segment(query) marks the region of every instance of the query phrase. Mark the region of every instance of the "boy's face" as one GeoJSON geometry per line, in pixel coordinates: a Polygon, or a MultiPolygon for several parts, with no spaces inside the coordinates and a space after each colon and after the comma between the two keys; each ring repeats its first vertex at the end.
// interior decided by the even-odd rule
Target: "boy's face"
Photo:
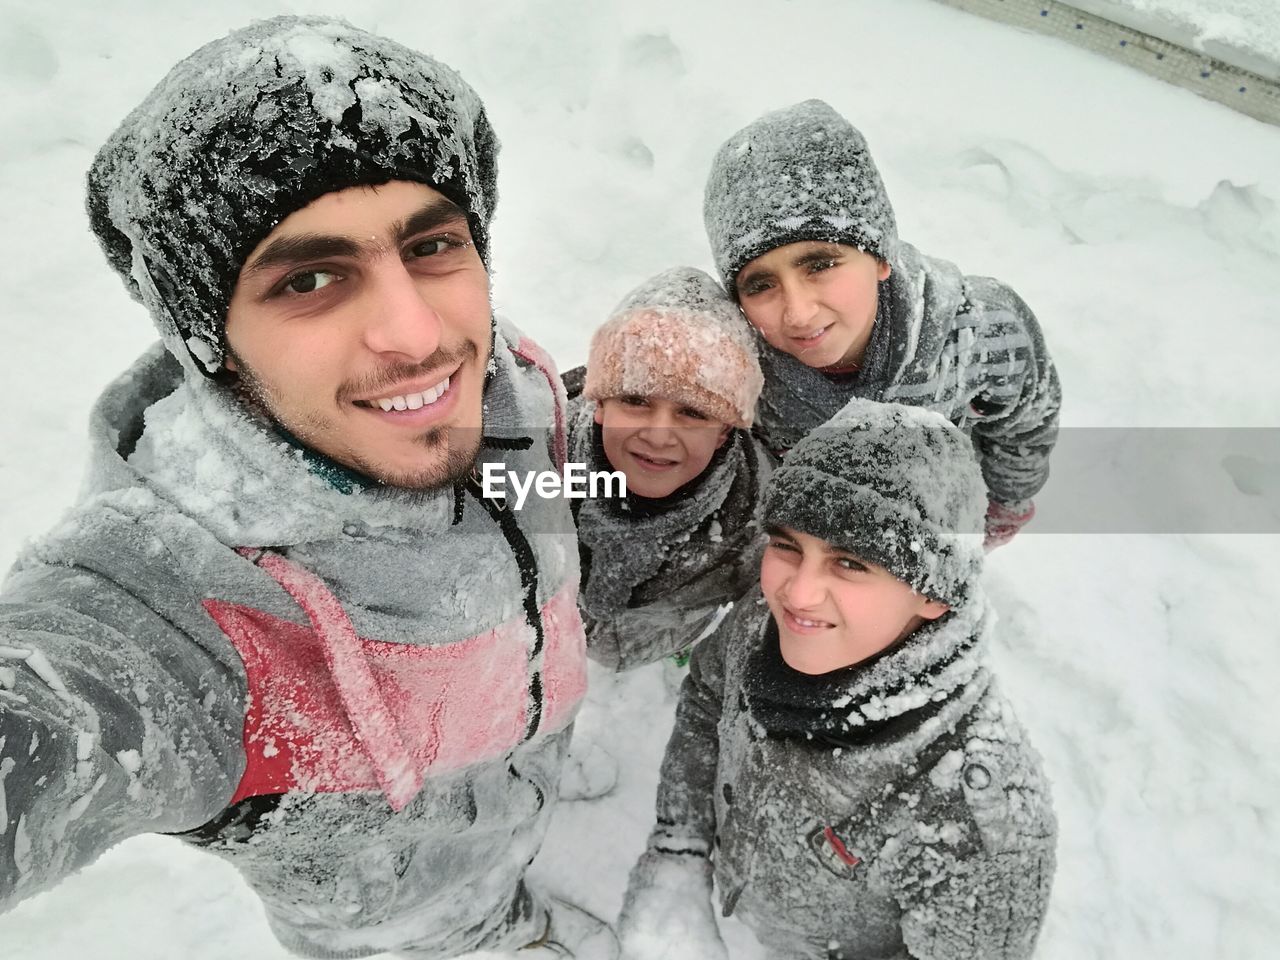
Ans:
{"type": "Polygon", "coordinates": [[[738,274],[735,284],[741,308],[748,320],[772,346],[815,368],[852,367],[861,364],[876,315],[879,282],[888,278],[891,266],[871,255],[847,245],[826,242],[806,241],[780,246],[749,262],[738,274]]]}
{"type": "Polygon", "coordinates": [[[628,492],[646,498],[664,498],[701,475],[718,449],[728,438],[731,426],[711,419],[696,409],[661,397],[637,395],[603,399],[596,404],[595,421],[601,425],[604,451],[612,467],[626,475],[628,492]]]}
{"type": "Polygon", "coordinates": [[[770,528],[769,541],[761,565],[761,589],[777,624],[782,657],[789,666],[804,674],[818,675],[857,664],[899,642],[927,620],[934,620],[949,609],[946,604],[925,597],[881,567],[865,563],[820,539],[787,527],[770,528]]]}
{"type": "Polygon", "coordinates": [[[396,181],[375,188],[357,187],[329,193],[287,217],[254,249],[241,270],[227,314],[228,368],[237,373],[247,398],[311,448],[367,476],[395,486],[427,490],[442,486],[468,471],[479,448],[483,383],[490,345],[489,276],[471,240],[465,215],[441,194],[425,185],[396,181]]]}

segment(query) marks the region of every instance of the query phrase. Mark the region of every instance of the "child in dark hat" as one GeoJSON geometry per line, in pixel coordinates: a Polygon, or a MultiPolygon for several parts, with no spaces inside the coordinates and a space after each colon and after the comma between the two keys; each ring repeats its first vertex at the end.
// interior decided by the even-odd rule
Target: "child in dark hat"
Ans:
{"type": "Polygon", "coordinates": [[[984,486],[967,437],[938,414],[912,407],[855,400],[837,417],[799,442],[774,474],[766,496],[765,519],[770,535],[757,592],[740,602],[718,631],[694,651],[662,769],[655,829],[630,881],[620,928],[625,957],[664,957],[676,937],[696,944],[699,957],[726,957],[711,908],[713,875],[724,914],[742,918],[774,957],[798,960],[947,960],[1030,957],[1045,913],[1054,868],[1055,818],[1040,761],[982,659],[994,621],[981,587],[984,486]]]}
{"type": "Polygon", "coordinates": [[[1015,292],[995,279],[964,275],[950,262],[925,256],[898,238],[893,210],[863,135],[826,103],[811,100],[765,115],[732,136],[716,154],[706,188],[703,217],[721,279],[758,335],[764,380],[755,430],[778,456],[856,397],[930,407],[973,436],[987,489],[986,541],[989,547],[1008,541],[1034,514],[1032,499],[1046,482],[1061,398],[1059,382],[1035,316],[1015,292]]]}
{"type": "Polygon", "coordinates": [[[579,602],[587,628],[588,650],[594,659],[620,670],[647,664],[684,650],[714,623],[721,610],[752,587],[763,540],[759,516],[769,457],[749,433],[761,381],[755,346],[736,309],[717,282],[700,270],[679,266],[655,276],[630,292],[593,336],[585,374],[571,372],[567,380],[585,379],[578,397],[576,385],[570,392],[570,461],[586,462],[591,470],[620,471],[627,479],[627,497],[576,501],[582,575],[579,602]]]}

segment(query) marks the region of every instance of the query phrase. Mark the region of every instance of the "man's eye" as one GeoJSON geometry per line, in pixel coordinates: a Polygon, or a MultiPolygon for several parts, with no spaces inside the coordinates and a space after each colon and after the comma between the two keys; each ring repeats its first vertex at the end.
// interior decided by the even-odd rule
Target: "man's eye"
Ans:
{"type": "Polygon", "coordinates": [[[408,252],[411,257],[418,258],[427,258],[437,256],[443,253],[462,248],[469,244],[451,236],[438,236],[416,241],[409,247],[408,252]]]}
{"type": "Polygon", "coordinates": [[[810,268],[810,273],[816,273],[824,271],[836,266],[839,261],[834,259],[826,259],[811,262],[809,266],[810,268]]]}
{"type": "Polygon", "coordinates": [[[798,552],[797,547],[792,543],[788,541],[771,537],[768,543],[768,548],[786,552],[798,552]]]}
{"type": "Polygon", "coordinates": [[[762,293],[768,290],[771,286],[767,281],[761,280],[753,280],[739,288],[739,297],[751,297],[762,293]]]}
{"type": "Polygon", "coordinates": [[[868,569],[865,564],[851,557],[838,557],[835,562],[838,566],[847,571],[860,572],[866,572],[868,569]]]}
{"type": "Polygon", "coordinates": [[[281,289],[286,292],[297,294],[309,294],[329,285],[338,279],[335,273],[321,270],[314,270],[294,274],[286,280],[281,289]]]}

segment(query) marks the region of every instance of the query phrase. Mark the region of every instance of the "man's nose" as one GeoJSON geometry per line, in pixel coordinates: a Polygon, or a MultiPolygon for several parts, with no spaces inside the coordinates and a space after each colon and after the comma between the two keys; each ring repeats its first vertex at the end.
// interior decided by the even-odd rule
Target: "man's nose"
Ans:
{"type": "Polygon", "coordinates": [[[410,362],[421,362],[436,352],[443,339],[443,320],[425,293],[402,262],[396,261],[371,272],[369,284],[369,301],[364,341],[371,351],[381,354],[398,354],[410,362]]]}

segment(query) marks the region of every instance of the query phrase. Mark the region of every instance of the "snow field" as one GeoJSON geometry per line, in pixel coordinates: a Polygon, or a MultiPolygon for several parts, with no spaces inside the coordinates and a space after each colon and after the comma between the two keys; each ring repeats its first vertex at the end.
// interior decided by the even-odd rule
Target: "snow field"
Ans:
{"type": "MultiPolygon", "coordinates": [[[[83,215],[83,175],[97,146],[172,64],[200,44],[258,15],[307,11],[335,13],[431,53],[460,70],[485,98],[503,146],[494,239],[495,302],[567,367],[584,360],[588,334],[636,282],[675,263],[711,267],[700,216],[702,184],[715,146],[762,111],[812,96],[824,97],[866,133],[898,215],[901,235],[925,251],[1008,281],[1037,312],[1064,380],[1066,426],[1277,426],[1280,276],[1280,131],[1070,47],[919,0],[598,4],[583,0],[413,7],[388,2],[186,5],[131,1],[114,4],[0,5],[0,193],[7,223],[0,239],[8,296],[0,318],[8,357],[0,455],[0,557],[6,561],[59,517],[78,489],[88,407],[103,386],[154,338],[148,320],[107,268],[83,215]]],[[[988,581],[1002,618],[994,665],[1054,780],[1061,835],[1053,905],[1037,956],[1053,960],[1156,956],[1178,960],[1270,957],[1280,915],[1277,749],[1280,745],[1280,632],[1273,613],[1280,536],[1025,535],[992,556],[988,581]]],[[[282,958],[254,897],[228,865],[161,837],[131,839],[61,886],[0,918],[0,960],[282,958]]],[[[534,875],[610,918],[651,824],[653,791],[674,701],[658,667],[615,678],[597,670],[579,728],[618,752],[622,781],[611,798],[561,807],[534,875]]],[[[732,921],[725,928],[734,958],[760,958],[749,932],[732,921]]],[[[1274,482],[1280,464],[1259,466],[1274,482]]]]}

